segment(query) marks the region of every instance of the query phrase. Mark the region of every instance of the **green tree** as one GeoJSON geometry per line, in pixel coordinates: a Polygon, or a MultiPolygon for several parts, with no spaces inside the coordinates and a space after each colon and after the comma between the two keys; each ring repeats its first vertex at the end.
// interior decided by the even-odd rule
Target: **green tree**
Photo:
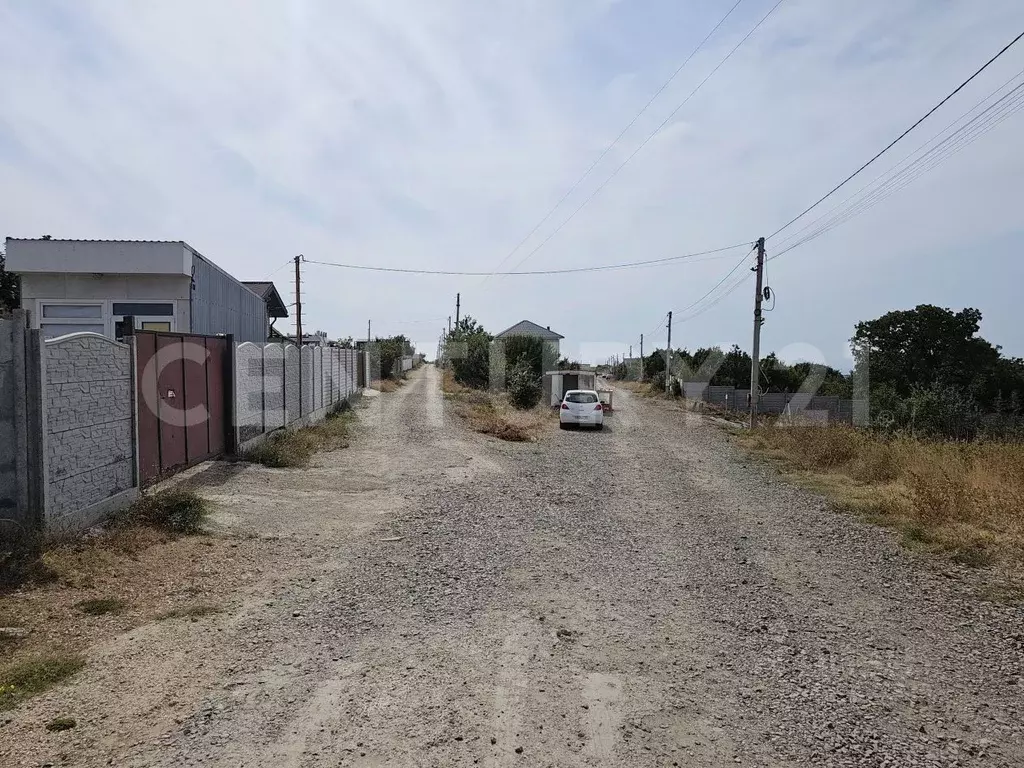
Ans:
{"type": "Polygon", "coordinates": [[[490,379],[490,349],[492,337],[477,321],[470,316],[462,318],[453,330],[446,336],[445,355],[453,371],[456,381],[465,386],[477,389],[487,389],[490,379]]]}
{"type": "Polygon", "coordinates": [[[504,347],[507,370],[511,371],[521,362],[525,362],[534,376],[539,380],[543,373],[544,341],[540,337],[525,335],[512,335],[502,339],[504,347]]]}
{"type": "Polygon", "coordinates": [[[21,302],[20,293],[20,280],[18,276],[7,271],[6,268],[6,257],[4,251],[0,248],[0,314],[8,313],[20,307],[21,302]]]}
{"type": "Polygon", "coordinates": [[[858,323],[851,341],[856,356],[868,352],[872,386],[887,384],[900,395],[908,396],[916,389],[933,387],[954,388],[981,393],[997,368],[1000,358],[999,348],[977,336],[983,314],[975,308],[966,308],[958,312],[932,305],[920,305],[913,309],[892,311],[877,319],[858,323]]]}

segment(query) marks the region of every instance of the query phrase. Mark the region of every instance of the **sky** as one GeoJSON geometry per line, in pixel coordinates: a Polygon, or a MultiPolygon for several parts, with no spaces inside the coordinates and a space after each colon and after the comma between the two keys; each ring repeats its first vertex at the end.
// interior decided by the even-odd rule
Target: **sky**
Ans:
{"type": "MultiPolygon", "coordinates": [[[[304,326],[346,336],[406,334],[430,357],[461,293],[462,310],[496,333],[526,318],[564,334],[563,351],[590,363],[637,351],[665,345],[665,313],[674,310],[673,347],[750,344],[753,295],[750,243],[777,230],[892,140],[1024,29],[1024,4],[1016,0],[787,0],[687,99],[777,0],[744,0],[558,209],[513,253],[734,4],[734,0],[187,0],[147,3],[111,0],[0,0],[0,93],[0,236],[184,240],[241,280],[273,279],[287,302],[295,300],[290,258],[302,253],[304,326]],[[314,261],[453,271],[562,269],[673,257],[742,243],[736,250],[644,268],[567,275],[463,277],[376,273],[310,263],[314,261]],[[731,279],[694,307],[732,269],[751,278],[726,295],[731,279]]],[[[982,309],[982,334],[1010,355],[1024,355],[1018,293],[1024,282],[1024,116],[1016,113],[880,204],[768,263],[767,281],[776,296],[763,328],[762,350],[848,368],[847,343],[857,322],[923,303],[982,309]]],[[[1022,41],[806,222],[895,164],[1024,68],[1022,41]]],[[[781,251],[803,220],[766,243],[769,257],[781,251]]]]}

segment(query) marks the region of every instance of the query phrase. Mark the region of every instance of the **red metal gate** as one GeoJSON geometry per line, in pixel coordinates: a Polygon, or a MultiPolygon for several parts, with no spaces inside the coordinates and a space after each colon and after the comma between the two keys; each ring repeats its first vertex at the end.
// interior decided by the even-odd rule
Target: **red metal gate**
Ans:
{"type": "Polygon", "coordinates": [[[140,479],[144,486],[204,460],[219,456],[234,448],[232,441],[233,406],[231,395],[233,341],[231,337],[144,331],[135,331],[140,479]]]}

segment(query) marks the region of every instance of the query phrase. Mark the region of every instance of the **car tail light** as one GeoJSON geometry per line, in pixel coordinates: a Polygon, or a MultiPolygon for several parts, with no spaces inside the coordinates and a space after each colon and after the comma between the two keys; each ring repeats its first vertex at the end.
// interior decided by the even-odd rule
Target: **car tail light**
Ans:
{"type": "Polygon", "coordinates": [[[602,410],[603,410],[603,404],[600,403],[596,405],[594,409],[595,411],[602,410]]]}
{"type": "Polygon", "coordinates": [[[569,408],[568,404],[564,402],[561,405],[561,409],[563,409],[568,410],[569,408]]]}

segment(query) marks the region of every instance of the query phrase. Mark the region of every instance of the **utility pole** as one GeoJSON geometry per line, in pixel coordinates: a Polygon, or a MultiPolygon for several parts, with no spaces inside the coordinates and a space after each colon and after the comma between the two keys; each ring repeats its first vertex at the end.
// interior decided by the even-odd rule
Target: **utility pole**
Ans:
{"type": "Polygon", "coordinates": [[[671,341],[672,325],[672,311],[669,311],[667,324],[668,334],[667,339],[666,362],[666,369],[665,374],[666,384],[666,392],[670,392],[670,378],[672,347],[671,341]]]}
{"type": "Polygon", "coordinates": [[[629,348],[629,359],[631,360],[633,356],[632,353],[632,345],[630,345],[629,348]]]}
{"type": "Polygon", "coordinates": [[[301,254],[294,257],[295,271],[296,316],[297,339],[300,349],[302,345],[302,314],[301,291],[301,278],[300,263],[302,258],[301,254]]]}
{"type": "Polygon", "coordinates": [[[643,381],[644,373],[643,369],[644,365],[644,357],[643,348],[644,338],[642,333],[640,336],[640,356],[639,379],[643,381]]]}
{"type": "Polygon", "coordinates": [[[456,329],[459,325],[460,313],[460,294],[457,292],[456,316],[455,317],[456,329]]]}
{"type": "Polygon", "coordinates": [[[368,320],[367,342],[369,345],[371,342],[371,325],[372,321],[368,320]]]}
{"type": "Polygon", "coordinates": [[[301,355],[303,343],[302,316],[301,291],[301,271],[300,267],[302,255],[300,254],[294,257],[295,269],[296,318],[297,341],[299,352],[298,380],[299,384],[299,415],[302,415],[303,388],[301,355]]]}
{"type": "Polygon", "coordinates": [[[760,335],[762,322],[763,276],[765,253],[765,237],[760,237],[757,242],[757,258],[756,267],[753,268],[756,273],[756,288],[755,293],[754,316],[750,394],[750,429],[755,428],[757,421],[757,410],[759,398],[759,361],[760,335]]]}
{"type": "Polygon", "coordinates": [[[452,328],[452,317],[448,315],[448,332],[450,335],[452,328]]]}

